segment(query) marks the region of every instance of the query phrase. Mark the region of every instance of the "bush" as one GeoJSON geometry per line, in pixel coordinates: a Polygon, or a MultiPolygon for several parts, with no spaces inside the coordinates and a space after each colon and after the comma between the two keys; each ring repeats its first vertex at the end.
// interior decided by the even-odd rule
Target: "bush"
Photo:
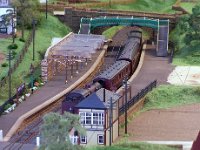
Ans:
{"type": "Polygon", "coordinates": [[[8,49],[17,49],[18,47],[18,45],[14,43],[15,44],[10,44],[8,47],[8,49]]]}
{"type": "Polygon", "coordinates": [[[17,53],[18,52],[12,51],[12,55],[15,56],[17,53]]]}
{"type": "Polygon", "coordinates": [[[8,65],[8,63],[4,63],[0,66],[5,67],[9,66],[8,65]]]}
{"type": "Polygon", "coordinates": [[[25,39],[24,38],[20,38],[19,41],[24,42],[25,42],[25,39]]]}
{"type": "Polygon", "coordinates": [[[4,110],[6,110],[10,107],[12,106],[12,105],[8,103],[4,108],[4,110]]]}

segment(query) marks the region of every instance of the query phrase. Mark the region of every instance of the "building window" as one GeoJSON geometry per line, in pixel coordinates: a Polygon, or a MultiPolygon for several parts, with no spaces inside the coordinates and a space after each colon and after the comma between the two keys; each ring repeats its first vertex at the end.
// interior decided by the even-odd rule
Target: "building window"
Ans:
{"type": "Polygon", "coordinates": [[[80,143],[83,144],[87,144],[87,136],[80,136],[80,143]]]}
{"type": "Polygon", "coordinates": [[[103,113],[93,113],[93,124],[96,125],[103,125],[104,123],[104,117],[103,113]]]}
{"type": "Polygon", "coordinates": [[[97,138],[98,144],[104,144],[104,136],[102,135],[97,135],[97,138]]]}
{"type": "Polygon", "coordinates": [[[81,112],[79,113],[81,120],[80,118],[81,124],[86,125],[104,125],[104,113],[98,112],[93,112],[95,113],[89,112],[81,112]]]}
{"type": "Polygon", "coordinates": [[[86,125],[88,125],[92,124],[92,119],[91,121],[92,117],[91,119],[91,113],[86,113],[85,122],[86,125]]]}

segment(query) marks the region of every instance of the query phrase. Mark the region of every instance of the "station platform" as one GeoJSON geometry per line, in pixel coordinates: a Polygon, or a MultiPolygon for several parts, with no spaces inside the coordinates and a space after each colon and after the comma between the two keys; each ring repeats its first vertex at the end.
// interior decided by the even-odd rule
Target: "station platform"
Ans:
{"type": "Polygon", "coordinates": [[[53,79],[49,81],[43,86],[38,90],[34,91],[34,93],[24,101],[18,105],[14,111],[9,113],[10,114],[2,115],[0,118],[0,130],[3,130],[3,136],[5,137],[6,135],[18,119],[19,117],[28,112],[34,108],[40,105],[56,95],[69,87],[73,84],[87,72],[92,66],[97,59],[98,56],[100,55],[101,51],[98,51],[92,55],[92,58],[90,62],[89,60],[87,66],[84,66],[80,71],[79,69],[79,74],[75,74],[73,78],[68,80],[67,84],[65,84],[65,73],[61,73],[56,75],[53,79]]]}

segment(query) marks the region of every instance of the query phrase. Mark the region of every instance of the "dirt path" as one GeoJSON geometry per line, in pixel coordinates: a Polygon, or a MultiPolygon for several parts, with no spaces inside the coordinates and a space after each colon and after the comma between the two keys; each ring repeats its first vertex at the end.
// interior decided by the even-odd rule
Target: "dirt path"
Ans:
{"type": "Polygon", "coordinates": [[[155,141],[190,141],[195,140],[197,136],[200,129],[200,104],[192,104],[190,105],[177,107],[169,109],[162,109],[152,110],[142,113],[138,116],[132,121],[128,124],[128,132],[130,135],[129,140],[140,141],[148,141],[146,140],[155,141]]]}

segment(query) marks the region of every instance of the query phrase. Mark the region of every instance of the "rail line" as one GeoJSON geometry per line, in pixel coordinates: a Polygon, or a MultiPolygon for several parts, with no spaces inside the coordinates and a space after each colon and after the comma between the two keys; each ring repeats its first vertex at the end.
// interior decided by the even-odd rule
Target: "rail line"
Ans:
{"type": "MultiPolygon", "coordinates": [[[[15,149],[17,146],[19,150],[20,149],[22,148],[24,144],[30,143],[34,143],[35,145],[35,138],[39,133],[39,127],[42,123],[42,116],[47,113],[50,112],[59,112],[60,110],[61,103],[64,98],[65,93],[63,96],[59,97],[52,102],[47,105],[39,110],[27,116],[24,119],[21,123],[20,127],[15,131],[16,134],[8,141],[11,143],[4,148],[9,148],[9,149],[15,146],[15,149]],[[17,141],[18,145],[15,144],[17,141]]],[[[75,87],[78,88],[83,87],[85,84],[91,82],[94,77],[98,74],[101,69],[99,68],[107,68],[108,63],[109,64],[111,65],[113,60],[113,62],[114,62],[116,58],[116,55],[118,55],[120,50],[124,43],[124,41],[122,41],[119,45],[119,49],[117,50],[115,55],[113,55],[113,49],[109,51],[108,53],[103,55],[106,55],[108,59],[104,58],[104,62],[106,60],[106,62],[103,65],[103,61],[100,62],[102,63],[98,63],[98,64],[92,73],[82,82],[78,85],[75,87]],[[112,60],[111,62],[108,60],[112,60]]]]}
{"type": "MultiPolygon", "coordinates": [[[[19,150],[20,149],[24,146],[23,145],[28,143],[31,144],[35,144],[35,140],[36,138],[39,134],[39,127],[42,123],[42,117],[45,113],[50,112],[60,112],[61,110],[61,103],[59,103],[63,100],[59,100],[59,102],[54,104],[54,105],[49,106],[46,110],[43,110],[43,112],[38,112],[38,114],[32,117],[28,118],[23,122],[22,126],[23,127],[18,129],[15,135],[11,138],[10,142],[11,142],[10,146],[8,145],[9,148],[15,146],[15,149],[17,146],[19,150]],[[14,143],[18,142],[18,145],[14,144],[14,143]]],[[[116,51],[115,55],[113,55],[114,51],[112,50],[109,51],[108,50],[104,59],[104,63],[103,64],[98,66],[96,70],[98,70],[96,73],[87,78],[87,80],[83,83],[85,84],[91,82],[95,76],[99,74],[100,72],[101,71],[105,69],[110,65],[111,65],[115,62],[116,58],[116,56],[119,52],[119,50],[116,51]]],[[[119,45],[120,49],[123,46],[124,42],[123,40],[119,45]]],[[[84,87],[81,85],[79,86],[77,86],[77,88],[84,87]]]]}

